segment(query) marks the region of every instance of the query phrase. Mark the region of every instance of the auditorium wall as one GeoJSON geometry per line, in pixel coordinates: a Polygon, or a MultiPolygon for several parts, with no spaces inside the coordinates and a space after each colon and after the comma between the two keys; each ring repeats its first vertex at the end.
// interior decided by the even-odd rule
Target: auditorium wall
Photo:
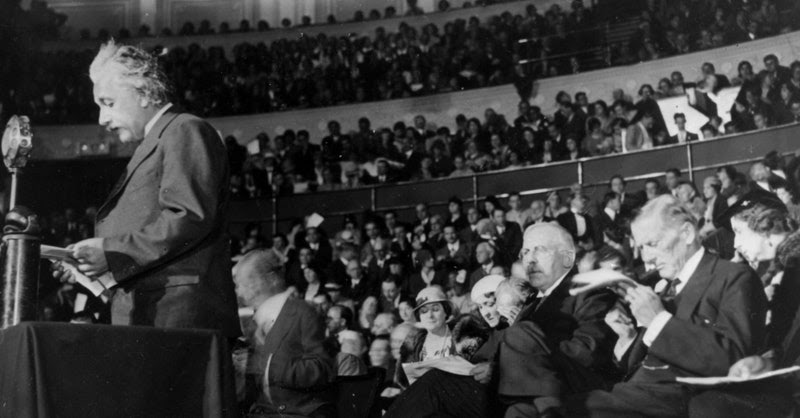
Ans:
{"type": "MultiPolygon", "coordinates": [[[[253,29],[259,20],[266,20],[272,28],[280,28],[281,19],[287,18],[294,24],[301,22],[302,16],[309,16],[315,26],[301,28],[281,29],[255,35],[240,36],[232,35],[224,40],[214,37],[169,38],[170,43],[176,41],[180,44],[198,42],[202,45],[219,43],[227,49],[244,40],[267,41],[281,37],[296,37],[303,33],[307,34],[326,33],[341,35],[351,33],[371,33],[379,26],[394,29],[402,20],[414,25],[430,23],[442,23],[450,19],[489,15],[508,10],[513,13],[520,13],[527,4],[536,4],[541,10],[559,2],[564,7],[564,0],[538,0],[518,1],[481,8],[475,7],[462,10],[456,8],[462,6],[465,0],[451,0],[454,10],[446,13],[435,13],[421,17],[403,17],[407,9],[407,0],[372,0],[346,1],[324,0],[50,0],[47,4],[55,10],[68,16],[64,34],[66,39],[77,40],[82,29],[89,29],[94,36],[101,29],[106,29],[114,35],[119,28],[126,27],[134,34],[140,25],[145,24],[151,28],[151,33],[158,34],[162,28],[169,27],[176,34],[185,22],[192,22],[196,29],[202,20],[208,20],[215,30],[225,21],[235,30],[243,18],[249,20],[253,29]],[[358,9],[366,14],[374,8],[383,13],[387,6],[393,6],[398,12],[399,18],[335,25],[317,25],[327,21],[327,17],[332,14],[342,23],[352,19],[358,9]]],[[[419,6],[427,12],[433,11],[438,0],[419,0],[419,6]]],[[[77,45],[51,42],[50,47],[91,47],[92,43],[84,42],[77,45]]],[[[143,44],[152,44],[156,39],[143,39],[143,44]]]]}
{"type": "MultiPolygon", "coordinates": [[[[309,129],[313,142],[319,142],[325,133],[328,120],[338,120],[345,131],[355,129],[359,117],[368,116],[375,128],[389,126],[399,120],[412,121],[414,115],[423,114],[432,125],[453,127],[455,115],[461,113],[482,118],[485,108],[492,108],[512,120],[516,115],[519,98],[512,84],[495,87],[380,102],[378,107],[373,102],[330,107],[210,119],[211,123],[224,135],[233,135],[242,143],[246,143],[262,131],[272,135],[281,133],[286,129],[309,129]]],[[[571,93],[584,90],[592,100],[603,99],[609,101],[613,88],[623,88],[628,94],[635,95],[641,83],[650,83],[655,86],[660,78],[668,76],[673,71],[681,71],[687,81],[698,79],[702,62],[712,62],[719,72],[733,77],[740,60],[749,60],[757,70],[763,67],[762,58],[769,53],[775,53],[785,66],[800,56],[800,31],[732,46],[627,66],[545,79],[537,82],[532,102],[541,107],[547,115],[555,111],[554,100],[558,91],[563,89],[571,93]]],[[[33,122],[37,148],[34,158],[45,159],[69,159],[81,155],[80,150],[94,144],[105,144],[111,157],[123,157],[131,155],[131,146],[123,146],[93,125],[69,126],[38,126],[33,122]]]]}

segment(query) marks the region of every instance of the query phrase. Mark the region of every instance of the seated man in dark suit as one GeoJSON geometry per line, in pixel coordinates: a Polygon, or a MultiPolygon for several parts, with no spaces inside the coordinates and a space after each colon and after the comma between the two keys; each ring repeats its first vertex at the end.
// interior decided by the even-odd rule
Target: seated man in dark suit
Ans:
{"type": "Polygon", "coordinates": [[[680,144],[684,143],[698,140],[699,136],[695,133],[689,132],[686,129],[686,116],[682,113],[676,113],[674,116],[674,121],[678,129],[677,134],[670,137],[663,145],[680,144]]]}
{"type": "Polygon", "coordinates": [[[547,414],[549,409],[559,410],[561,406],[558,397],[565,395],[603,387],[608,380],[617,374],[612,358],[616,336],[604,321],[606,314],[614,305],[616,298],[611,292],[603,290],[573,296],[569,292],[572,282],[575,260],[575,246],[570,235],[564,228],[552,223],[533,225],[526,230],[520,257],[531,285],[538,290],[538,295],[523,308],[515,322],[529,321],[536,325],[538,335],[542,338],[550,353],[544,353],[534,347],[526,352],[514,348],[513,341],[504,341],[500,348],[499,362],[500,396],[504,403],[510,406],[505,416],[538,416],[547,414]],[[523,376],[510,372],[525,362],[536,362],[539,356],[542,361],[535,367],[557,372],[560,378],[560,386],[539,400],[543,390],[537,375],[550,375],[543,372],[523,376]]]}
{"type": "Polygon", "coordinates": [[[609,181],[609,189],[619,195],[621,206],[619,210],[619,215],[625,220],[630,219],[633,212],[644,204],[647,199],[647,197],[644,191],[634,192],[630,192],[626,191],[626,181],[620,174],[615,174],[609,181]]]}
{"type": "Polygon", "coordinates": [[[459,268],[466,269],[469,265],[471,254],[470,246],[461,240],[460,239],[455,225],[449,224],[444,226],[443,234],[446,245],[436,252],[436,259],[437,263],[451,262],[459,266],[459,268]]]}
{"type": "Polygon", "coordinates": [[[640,246],[643,261],[657,269],[661,278],[670,282],[660,296],[647,286],[631,286],[617,291],[623,293],[638,326],[646,328],[641,342],[648,347],[648,352],[641,366],[628,381],[615,385],[611,392],[593,391],[569,402],[572,416],[612,417],[627,416],[686,416],[690,392],[674,380],[678,376],[718,376],[726,374],[730,366],[741,358],[754,354],[761,348],[765,335],[766,298],[760,281],[749,267],[724,261],[701,248],[697,223],[691,212],[670,195],[656,197],[647,203],[632,224],[633,237],[640,246]]]}
{"type": "Polygon", "coordinates": [[[366,268],[366,273],[368,280],[372,283],[379,283],[389,275],[389,266],[388,262],[389,258],[389,242],[383,238],[378,238],[372,246],[372,256],[366,268]]]}
{"type": "Polygon", "coordinates": [[[513,278],[500,283],[495,294],[497,308],[510,325],[499,334],[492,360],[476,366],[471,372],[474,379],[438,373],[435,383],[426,373],[400,400],[405,405],[414,405],[419,408],[402,414],[394,407],[391,417],[442,416],[475,417],[494,416],[517,417],[542,417],[559,416],[562,396],[573,392],[601,387],[607,372],[616,373],[611,358],[616,335],[604,322],[605,314],[614,305],[616,298],[610,291],[602,290],[575,296],[569,294],[575,257],[575,246],[568,232],[554,223],[542,223],[529,227],[525,233],[521,258],[527,275],[525,279],[513,278]],[[500,411],[496,411],[492,401],[496,393],[500,411]],[[531,298],[529,294],[538,290],[538,296],[531,298]]]}
{"type": "Polygon", "coordinates": [[[468,278],[467,290],[471,290],[475,283],[484,277],[490,274],[492,269],[495,265],[495,257],[496,251],[492,244],[488,242],[480,242],[475,248],[475,258],[478,265],[470,274],[468,278]]]}
{"type": "Polygon", "coordinates": [[[378,284],[370,281],[368,277],[364,273],[363,269],[359,261],[354,259],[348,262],[346,269],[348,279],[345,281],[343,289],[344,296],[352,300],[359,305],[367,296],[376,296],[377,294],[378,284]]]}
{"type": "Polygon", "coordinates": [[[594,236],[595,230],[593,220],[589,215],[585,213],[587,198],[583,195],[577,194],[572,196],[570,204],[570,211],[562,214],[557,217],[557,222],[571,234],[576,244],[583,247],[591,247],[598,243],[594,236]]]}
{"type": "Polygon", "coordinates": [[[495,235],[494,236],[494,241],[499,253],[499,261],[502,266],[510,266],[518,257],[519,252],[522,246],[522,233],[519,225],[515,222],[510,222],[506,220],[506,211],[501,207],[495,207],[492,214],[492,218],[495,235]]]}
{"type": "Polygon", "coordinates": [[[601,210],[597,216],[597,228],[596,235],[598,240],[597,245],[601,247],[604,243],[619,248],[622,246],[626,234],[623,228],[620,224],[620,219],[619,214],[621,206],[617,192],[610,191],[605,194],[601,206],[601,210]]]}
{"type": "Polygon", "coordinates": [[[290,296],[274,255],[266,250],[254,250],[244,256],[237,265],[235,278],[236,292],[240,300],[253,311],[249,337],[252,347],[247,363],[246,375],[247,383],[242,404],[243,410],[250,417],[285,415],[297,415],[315,417],[326,417],[335,416],[335,409],[323,394],[335,377],[332,360],[323,346],[325,328],[320,317],[311,306],[290,296]]]}

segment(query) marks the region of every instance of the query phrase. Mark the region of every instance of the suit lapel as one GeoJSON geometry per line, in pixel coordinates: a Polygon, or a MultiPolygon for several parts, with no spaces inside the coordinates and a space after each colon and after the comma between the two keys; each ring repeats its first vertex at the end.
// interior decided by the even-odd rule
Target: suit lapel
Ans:
{"type": "Polygon", "coordinates": [[[705,252],[697,268],[688,281],[688,282],[676,297],[676,316],[680,318],[688,319],[703,296],[713,278],[713,270],[716,263],[715,257],[708,252],[705,252]]]}
{"type": "Polygon", "coordinates": [[[161,135],[170,122],[178,116],[179,112],[173,106],[164,113],[156,122],[145,137],[141,144],[137,147],[133,155],[126,166],[125,171],[120,179],[114,187],[106,200],[98,211],[98,219],[102,218],[101,214],[104,214],[106,207],[118,197],[130,180],[133,174],[143,161],[153,153],[159,143],[161,135]]]}
{"type": "Polygon", "coordinates": [[[266,336],[266,340],[264,350],[267,353],[274,353],[278,348],[280,344],[284,339],[285,335],[295,326],[295,322],[293,319],[296,314],[296,300],[289,298],[282,308],[276,319],[275,323],[266,336]]]}

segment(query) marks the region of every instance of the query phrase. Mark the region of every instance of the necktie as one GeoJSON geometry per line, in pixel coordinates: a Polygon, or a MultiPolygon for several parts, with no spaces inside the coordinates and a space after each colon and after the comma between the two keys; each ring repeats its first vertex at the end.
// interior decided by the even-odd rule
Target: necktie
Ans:
{"type": "Polygon", "coordinates": [[[676,279],[671,280],[669,284],[664,290],[662,294],[662,301],[666,310],[674,314],[675,308],[675,300],[677,293],[677,286],[681,283],[680,279],[676,279]]]}

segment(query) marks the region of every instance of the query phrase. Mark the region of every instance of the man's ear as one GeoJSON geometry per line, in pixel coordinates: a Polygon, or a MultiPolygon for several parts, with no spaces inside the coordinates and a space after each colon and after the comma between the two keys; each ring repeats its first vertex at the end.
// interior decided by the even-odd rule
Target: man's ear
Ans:
{"type": "Polygon", "coordinates": [[[146,108],[152,104],[150,100],[146,97],[142,96],[140,96],[139,103],[142,108],[146,108]]]}
{"type": "Polygon", "coordinates": [[[568,269],[570,269],[574,266],[575,262],[575,252],[570,250],[566,250],[562,252],[562,254],[563,266],[568,269]]]}

